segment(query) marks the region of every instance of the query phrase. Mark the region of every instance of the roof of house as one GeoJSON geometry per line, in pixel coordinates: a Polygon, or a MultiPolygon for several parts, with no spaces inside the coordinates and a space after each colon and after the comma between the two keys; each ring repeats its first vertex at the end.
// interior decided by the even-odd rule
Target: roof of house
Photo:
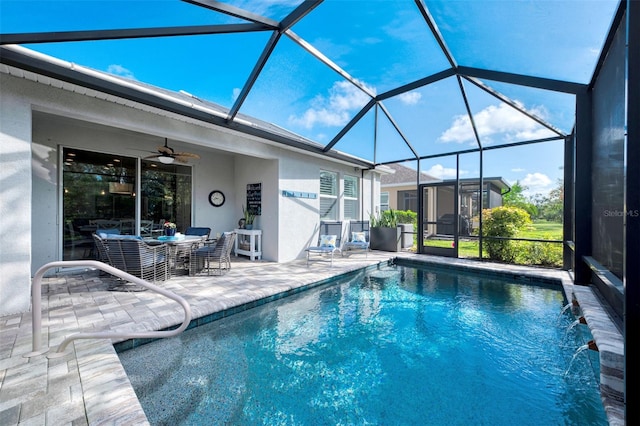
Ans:
{"type": "MultiPolygon", "coordinates": [[[[390,186],[413,185],[416,183],[417,177],[417,170],[398,164],[387,164],[388,167],[394,170],[394,173],[381,175],[381,186],[390,186]]],[[[438,182],[442,180],[421,171],[421,183],[438,182]]]]}
{"type": "MultiPolygon", "coordinates": [[[[393,173],[381,175],[381,187],[383,188],[387,187],[415,185],[417,170],[398,164],[389,164],[388,167],[395,171],[393,173]]],[[[501,190],[509,189],[510,185],[501,177],[483,177],[483,183],[491,183],[501,190]]],[[[449,179],[443,180],[421,171],[421,183],[451,183],[455,182],[455,179],[449,179]]],[[[466,184],[478,182],[480,178],[459,178],[460,183],[466,184]]]]}

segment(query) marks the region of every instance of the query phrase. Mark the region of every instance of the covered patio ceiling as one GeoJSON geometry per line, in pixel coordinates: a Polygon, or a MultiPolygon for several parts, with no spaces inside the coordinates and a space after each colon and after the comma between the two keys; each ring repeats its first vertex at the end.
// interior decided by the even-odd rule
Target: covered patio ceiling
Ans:
{"type": "Polygon", "coordinates": [[[3,63],[303,149],[353,161],[363,167],[546,141],[563,140],[575,123],[575,95],[585,92],[598,65],[611,25],[620,9],[618,0],[492,1],[251,1],[175,0],[134,2],[122,1],[1,1],[0,58],[3,63]],[[113,82],[14,49],[13,44],[117,77],[113,82]],[[190,103],[170,101],[138,89],[150,85],[170,91],[190,103]]]}

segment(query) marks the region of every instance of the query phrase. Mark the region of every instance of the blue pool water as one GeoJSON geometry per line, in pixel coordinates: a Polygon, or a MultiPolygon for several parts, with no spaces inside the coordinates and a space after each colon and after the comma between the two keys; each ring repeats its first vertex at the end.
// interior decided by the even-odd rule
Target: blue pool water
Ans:
{"type": "Polygon", "coordinates": [[[152,425],[258,425],[586,425],[607,425],[598,387],[599,359],[594,351],[581,352],[572,363],[572,356],[591,337],[585,325],[570,327],[575,318],[570,313],[560,314],[566,301],[560,287],[525,285],[493,278],[444,270],[395,266],[369,271],[331,285],[325,285],[189,330],[176,338],[158,341],[120,353],[121,361],[152,425]]]}

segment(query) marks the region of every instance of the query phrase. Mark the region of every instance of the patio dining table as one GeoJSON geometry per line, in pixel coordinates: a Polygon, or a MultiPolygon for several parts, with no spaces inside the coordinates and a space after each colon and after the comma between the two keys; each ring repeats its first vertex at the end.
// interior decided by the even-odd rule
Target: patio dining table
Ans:
{"type": "Polygon", "coordinates": [[[172,237],[164,236],[145,238],[144,241],[148,244],[152,245],[159,244],[167,244],[169,248],[170,276],[181,275],[189,274],[189,265],[191,252],[196,249],[204,245],[208,241],[206,237],[186,235],[177,235],[172,237]]]}

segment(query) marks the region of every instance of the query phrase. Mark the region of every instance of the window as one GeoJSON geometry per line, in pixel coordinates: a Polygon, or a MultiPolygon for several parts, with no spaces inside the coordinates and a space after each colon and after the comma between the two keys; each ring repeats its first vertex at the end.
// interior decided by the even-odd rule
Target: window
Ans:
{"type": "Polygon", "coordinates": [[[389,192],[381,192],[380,197],[380,210],[382,211],[389,210],[389,192]]]}
{"type": "Polygon", "coordinates": [[[320,171],[320,220],[338,220],[338,209],[337,207],[338,201],[337,192],[338,194],[337,181],[337,172],[320,171]]]}
{"type": "Polygon", "coordinates": [[[351,220],[356,220],[359,218],[358,199],[359,195],[358,178],[353,176],[345,175],[344,178],[344,219],[351,220]]]}
{"type": "Polygon", "coordinates": [[[398,191],[398,209],[407,211],[408,210],[413,211],[417,213],[417,191],[413,190],[408,190],[406,191],[398,191]]]}

